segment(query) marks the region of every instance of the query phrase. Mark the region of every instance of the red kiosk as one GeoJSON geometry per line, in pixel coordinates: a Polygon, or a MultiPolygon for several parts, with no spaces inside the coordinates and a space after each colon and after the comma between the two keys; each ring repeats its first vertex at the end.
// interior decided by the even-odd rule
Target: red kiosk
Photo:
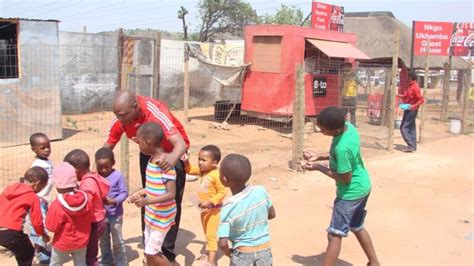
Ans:
{"type": "Polygon", "coordinates": [[[251,63],[243,83],[241,109],[250,115],[267,118],[284,117],[288,118],[292,116],[296,69],[296,65],[305,62],[305,116],[316,116],[322,108],[332,105],[338,105],[340,101],[340,85],[342,81],[342,75],[340,71],[344,62],[351,61],[355,59],[370,59],[366,55],[354,47],[356,40],[355,34],[324,30],[319,30],[314,28],[285,25],[253,25],[244,27],[245,49],[244,63],[251,63]]]}

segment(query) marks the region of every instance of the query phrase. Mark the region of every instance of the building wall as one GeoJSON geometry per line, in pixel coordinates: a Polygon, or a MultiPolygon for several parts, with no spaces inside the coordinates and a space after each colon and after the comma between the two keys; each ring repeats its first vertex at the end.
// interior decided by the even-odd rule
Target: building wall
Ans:
{"type": "Polygon", "coordinates": [[[50,139],[58,139],[62,137],[60,96],[59,89],[59,54],[57,21],[36,21],[20,20],[18,41],[19,47],[18,55],[19,69],[19,78],[0,79],[0,147],[18,145],[28,143],[30,134],[38,131],[46,133],[50,139]]]}
{"type": "MultiPolygon", "coordinates": [[[[59,32],[60,49],[60,81],[62,109],[64,114],[72,114],[111,110],[111,106],[114,94],[117,88],[117,52],[117,35],[64,32],[59,32]]],[[[182,108],[183,104],[184,54],[184,41],[161,40],[160,59],[159,98],[172,108],[182,108]]],[[[153,50],[153,42],[149,42],[149,38],[133,42],[134,48],[130,50],[133,63],[130,69],[122,68],[122,72],[126,77],[122,79],[122,87],[135,91],[140,94],[150,96],[151,92],[150,87],[153,83],[152,70],[154,62],[153,58],[149,60],[145,57],[154,57],[153,50]]],[[[217,100],[238,98],[240,90],[236,92],[229,90],[221,90],[220,84],[211,77],[211,73],[201,66],[196,59],[191,58],[189,62],[190,82],[190,106],[210,106],[217,100]]],[[[243,41],[236,41],[235,44],[243,45],[243,41]]]]}
{"type": "Polygon", "coordinates": [[[95,111],[110,110],[114,93],[117,87],[117,62],[118,58],[117,51],[117,36],[113,35],[81,33],[65,32],[59,32],[60,54],[60,78],[61,98],[63,113],[68,114],[86,113],[95,111]]]}

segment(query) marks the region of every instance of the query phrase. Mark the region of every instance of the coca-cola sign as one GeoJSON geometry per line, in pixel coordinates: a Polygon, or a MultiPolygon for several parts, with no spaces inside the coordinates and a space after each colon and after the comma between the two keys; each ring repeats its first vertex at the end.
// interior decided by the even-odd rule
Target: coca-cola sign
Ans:
{"type": "Polygon", "coordinates": [[[423,56],[428,54],[431,56],[446,56],[450,55],[455,56],[470,56],[474,55],[474,30],[473,23],[462,23],[440,22],[433,22],[415,21],[413,30],[414,44],[413,48],[414,50],[414,55],[423,56]]]}
{"type": "Polygon", "coordinates": [[[450,40],[450,51],[452,56],[474,56],[474,23],[454,23],[453,30],[450,40]]]}
{"type": "Polygon", "coordinates": [[[328,30],[338,31],[342,32],[344,23],[344,7],[317,2],[312,2],[312,10],[311,23],[312,27],[319,29],[328,30]]]}

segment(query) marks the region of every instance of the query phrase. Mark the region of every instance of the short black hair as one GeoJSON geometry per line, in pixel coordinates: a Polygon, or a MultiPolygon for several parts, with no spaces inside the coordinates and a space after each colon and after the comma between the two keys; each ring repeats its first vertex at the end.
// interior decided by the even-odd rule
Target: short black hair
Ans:
{"type": "Polygon", "coordinates": [[[48,136],[45,134],[41,132],[38,132],[34,133],[30,136],[29,141],[31,146],[34,146],[36,143],[36,139],[41,138],[45,138],[49,140],[48,136]]]}
{"type": "Polygon", "coordinates": [[[95,159],[96,161],[102,159],[107,159],[113,162],[115,161],[113,150],[109,148],[103,147],[99,149],[98,149],[95,154],[95,159]]]}
{"type": "Polygon", "coordinates": [[[217,146],[213,145],[207,145],[203,147],[202,146],[201,151],[205,151],[210,153],[213,159],[214,160],[218,163],[220,162],[221,158],[221,154],[220,150],[217,146]]]}
{"type": "Polygon", "coordinates": [[[44,168],[37,166],[33,166],[26,171],[24,175],[24,179],[30,183],[32,183],[36,181],[40,181],[40,183],[44,184],[48,182],[49,176],[47,172],[44,168]]]}
{"type": "Polygon", "coordinates": [[[318,125],[323,127],[328,130],[335,130],[340,129],[345,127],[345,117],[344,112],[339,108],[334,106],[330,106],[325,108],[319,113],[317,117],[317,121],[318,125]]]}
{"type": "Polygon", "coordinates": [[[77,169],[89,169],[90,167],[90,160],[88,154],[84,151],[80,149],[75,149],[71,151],[65,156],[63,161],[67,162],[77,169]]]}
{"type": "Polygon", "coordinates": [[[410,70],[408,73],[408,75],[410,79],[410,80],[414,81],[412,80],[417,80],[417,75],[415,70],[410,70]]]}
{"type": "Polygon", "coordinates": [[[163,130],[161,126],[157,123],[153,122],[147,122],[139,127],[137,134],[137,135],[141,135],[147,139],[152,141],[153,144],[159,144],[162,140],[164,136],[163,130]]]}
{"type": "Polygon", "coordinates": [[[223,175],[237,184],[245,184],[249,179],[251,175],[252,171],[251,163],[248,158],[242,155],[238,154],[229,154],[223,159],[221,164],[220,171],[223,175]]]}

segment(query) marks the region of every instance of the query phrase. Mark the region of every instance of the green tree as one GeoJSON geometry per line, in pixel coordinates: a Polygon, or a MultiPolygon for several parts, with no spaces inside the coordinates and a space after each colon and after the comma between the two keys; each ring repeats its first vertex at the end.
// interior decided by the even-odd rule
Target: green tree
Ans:
{"type": "MultiPolygon", "coordinates": [[[[259,18],[259,24],[275,24],[296,25],[300,26],[305,18],[302,10],[294,6],[287,6],[282,4],[275,14],[267,14],[259,18]]],[[[307,25],[307,22],[304,23],[307,25]]]]}
{"type": "Polygon", "coordinates": [[[242,36],[243,34],[243,26],[250,24],[255,24],[258,20],[256,12],[249,4],[240,0],[202,0],[198,5],[199,11],[199,15],[201,22],[199,26],[199,36],[198,41],[205,42],[210,40],[219,34],[228,33],[233,35],[242,36]]]}

